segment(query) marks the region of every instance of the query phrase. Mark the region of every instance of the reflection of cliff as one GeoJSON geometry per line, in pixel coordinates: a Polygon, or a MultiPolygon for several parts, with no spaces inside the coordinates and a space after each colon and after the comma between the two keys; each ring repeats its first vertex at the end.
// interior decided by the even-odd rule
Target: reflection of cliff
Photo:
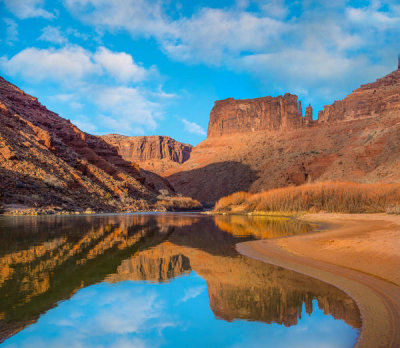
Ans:
{"type": "MultiPolygon", "coordinates": [[[[205,221],[184,229],[177,229],[169,236],[168,240],[123,262],[115,275],[111,275],[107,280],[112,281],[123,279],[139,280],[143,279],[152,280],[161,280],[159,265],[166,264],[165,260],[169,260],[170,265],[173,257],[179,255],[190,260],[190,268],[206,279],[210,301],[210,305],[216,317],[230,321],[237,319],[283,324],[287,326],[295,325],[300,317],[303,304],[305,305],[307,314],[312,312],[312,299],[318,299],[318,305],[326,314],[330,314],[337,319],[342,319],[354,327],[360,328],[359,312],[354,302],[343,292],[327,284],[296,273],[250,259],[231,252],[231,247],[235,237],[228,235],[205,221]],[[207,229],[200,232],[203,225],[207,225],[207,229]],[[209,250],[204,246],[205,240],[209,245],[209,250]],[[197,248],[192,245],[203,245],[203,248],[197,248]],[[220,253],[215,249],[215,245],[219,246],[220,253]],[[131,268],[133,273],[128,274],[131,268]]],[[[178,267],[175,275],[183,273],[178,267]]],[[[289,222],[284,221],[285,229],[289,222]]]]}
{"type": "Polygon", "coordinates": [[[215,216],[215,224],[222,230],[230,233],[235,236],[246,236],[250,235],[258,239],[267,239],[306,233],[312,231],[312,226],[304,221],[297,220],[284,217],[277,217],[255,216],[250,219],[248,217],[240,215],[219,215],[215,216]]]}
{"type": "MultiPolygon", "coordinates": [[[[343,293],[328,285],[291,272],[264,264],[238,255],[233,247],[235,243],[263,235],[256,231],[263,231],[263,220],[250,218],[246,221],[217,220],[217,224],[232,233],[224,232],[215,225],[214,218],[186,215],[161,214],[157,215],[125,215],[66,217],[11,218],[0,220],[0,333],[0,341],[35,321],[41,313],[53,307],[58,301],[69,298],[77,289],[105,280],[115,282],[123,280],[137,280],[164,281],[185,273],[193,269],[207,281],[211,307],[217,317],[229,320],[236,318],[282,323],[288,325],[295,324],[303,303],[310,309],[311,300],[317,297],[319,306],[326,312],[343,319],[358,328],[358,311],[353,302],[343,293]],[[247,229],[234,234],[240,224],[253,226],[249,236],[244,235],[247,229]]],[[[273,224],[280,237],[286,229],[291,234],[288,222],[284,221],[285,227],[277,228],[278,220],[273,224]]],[[[264,220],[264,229],[269,225],[264,220]]]]}
{"type": "Polygon", "coordinates": [[[209,277],[207,283],[211,308],[216,316],[225,320],[243,319],[247,320],[283,324],[287,326],[296,325],[301,316],[302,308],[304,303],[308,314],[312,314],[312,300],[317,299],[318,307],[323,310],[325,314],[331,314],[334,318],[343,320],[348,324],[356,328],[361,326],[358,309],[354,301],[341,291],[325,283],[304,276],[255,261],[251,262],[239,256],[235,266],[231,265],[229,269],[238,274],[234,276],[237,282],[233,282],[228,279],[209,277]],[[247,274],[256,268],[260,269],[250,280],[247,274]],[[256,277],[260,279],[253,280],[256,277]]]}
{"type": "Polygon", "coordinates": [[[175,254],[169,251],[174,250],[169,247],[170,243],[167,242],[160,245],[155,249],[150,249],[139,253],[135,256],[123,261],[117,270],[117,273],[111,275],[106,278],[106,281],[113,282],[128,280],[145,280],[157,282],[166,281],[187,272],[191,270],[190,261],[187,257],[181,254],[175,254]]]}
{"type": "MultiPolygon", "coordinates": [[[[125,264],[123,261],[140,250],[144,250],[165,240],[175,227],[188,226],[199,219],[188,215],[158,214],[156,215],[124,215],[64,217],[60,216],[43,216],[37,217],[7,218],[0,221],[0,299],[0,342],[36,319],[42,313],[55,305],[58,301],[68,298],[80,288],[101,281],[110,274],[115,273],[118,267],[123,269],[125,264]]],[[[190,268],[187,258],[177,255],[157,265],[153,265],[152,272],[159,267],[159,281],[173,277],[190,268]]],[[[148,273],[146,269],[143,274],[148,273]]]]}

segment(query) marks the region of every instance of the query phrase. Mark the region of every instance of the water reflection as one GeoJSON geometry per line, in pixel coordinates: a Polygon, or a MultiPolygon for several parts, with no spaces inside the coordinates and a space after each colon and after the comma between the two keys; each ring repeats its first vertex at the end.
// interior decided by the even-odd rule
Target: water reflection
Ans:
{"type": "MultiPolygon", "coordinates": [[[[151,345],[166,344],[165,328],[179,328],[179,340],[175,331],[173,345],[185,337],[183,327],[190,322],[188,313],[196,309],[197,316],[206,318],[200,327],[221,327],[221,337],[238,328],[254,335],[254,330],[265,330],[265,323],[273,323],[289,327],[304,322],[304,313],[319,313],[319,321],[332,317],[343,321],[355,329],[360,327],[359,311],[353,301],[341,291],[324,283],[281,268],[268,265],[237,254],[234,245],[238,242],[256,238],[267,238],[308,232],[311,228],[307,224],[285,219],[268,219],[264,217],[210,217],[186,214],[143,214],[76,217],[37,217],[1,218],[0,223],[0,333],[2,340],[36,321],[41,314],[78,292],[71,300],[62,303],[42,317],[38,322],[6,342],[11,344],[25,333],[53,330],[44,323],[70,317],[71,323],[63,325],[63,335],[68,334],[67,325],[74,327],[82,320],[93,326],[95,321],[99,331],[100,312],[110,318],[102,323],[108,327],[113,326],[132,334],[138,330],[132,321],[140,321],[140,315],[148,318],[144,321],[154,329],[150,335],[160,340],[151,345]],[[126,313],[116,309],[125,302],[129,304],[126,313]],[[82,306],[92,306],[92,312],[82,312],[82,306]],[[154,308],[164,308],[161,314],[154,314],[154,308]],[[159,301],[164,291],[170,295],[159,301]],[[117,307],[107,307],[108,300],[117,307]],[[209,310],[212,316],[206,317],[209,310]],[[236,319],[247,320],[230,322],[236,319]]],[[[129,337],[130,344],[136,340],[150,339],[146,335],[129,337]]],[[[341,323],[332,319],[335,324],[329,323],[331,330],[341,323]]],[[[349,330],[352,341],[357,332],[349,330]]]]}

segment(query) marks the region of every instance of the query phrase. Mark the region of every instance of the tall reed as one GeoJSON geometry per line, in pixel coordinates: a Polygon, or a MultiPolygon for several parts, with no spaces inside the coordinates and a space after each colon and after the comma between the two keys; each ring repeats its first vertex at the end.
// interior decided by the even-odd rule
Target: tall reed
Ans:
{"type": "Polygon", "coordinates": [[[399,211],[400,203],[400,184],[372,183],[374,184],[361,184],[349,182],[320,182],[293,187],[293,186],[269,190],[264,192],[253,194],[242,192],[235,193],[220,199],[216,204],[214,210],[218,212],[250,212],[254,211],[271,212],[295,212],[318,211],[352,213],[394,212],[399,211]]]}

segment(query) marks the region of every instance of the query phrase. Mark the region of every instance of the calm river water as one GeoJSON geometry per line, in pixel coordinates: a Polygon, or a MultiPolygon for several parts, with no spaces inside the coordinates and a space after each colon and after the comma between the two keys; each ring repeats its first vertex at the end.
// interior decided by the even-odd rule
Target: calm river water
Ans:
{"type": "Polygon", "coordinates": [[[292,219],[236,216],[205,216],[198,214],[134,214],[79,216],[0,217],[0,347],[241,347],[352,347],[359,336],[360,318],[357,306],[346,294],[334,287],[314,279],[242,256],[235,251],[235,244],[242,241],[287,236],[311,231],[310,225],[292,219]]]}

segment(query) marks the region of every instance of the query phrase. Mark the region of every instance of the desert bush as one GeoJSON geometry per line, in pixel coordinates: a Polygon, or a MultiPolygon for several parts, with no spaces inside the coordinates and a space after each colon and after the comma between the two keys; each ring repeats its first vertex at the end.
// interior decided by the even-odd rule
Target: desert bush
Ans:
{"type": "Polygon", "coordinates": [[[242,192],[237,192],[222,198],[216,203],[214,210],[233,210],[231,209],[239,210],[243,208],[242,210],[246,210],[248,208],[247,204],[250,198],[253,197],[253,194],[246,192],[240,191],[242,192]]]}
{"type": "Polygon", "coordinates": [[[200,202],[189,197],[169,196],[171,197],[164,197],[164,199],[159,200],[156,204],[156,208],[161,210],[174,211],[193,210],[197,210],[202,209],[202,206],[200,202]]]}
{"type": "Polygon", "coordinates": [[[255,194],[251,194],[240,192],[231,195],[220,199],[215,206],[215,211],[224,212],[242,211],[245,212],[257,211],[272,212],[276,211],[285,212],[295,212],[318,211],[352,213],[362,213],[385,212],[398,206],[400,201],[400,184],[387,184],[383,183],[365,184],[360,184],[348,182],[321,182],[292,187],[294,186],[275,189],[255,194]]]}

